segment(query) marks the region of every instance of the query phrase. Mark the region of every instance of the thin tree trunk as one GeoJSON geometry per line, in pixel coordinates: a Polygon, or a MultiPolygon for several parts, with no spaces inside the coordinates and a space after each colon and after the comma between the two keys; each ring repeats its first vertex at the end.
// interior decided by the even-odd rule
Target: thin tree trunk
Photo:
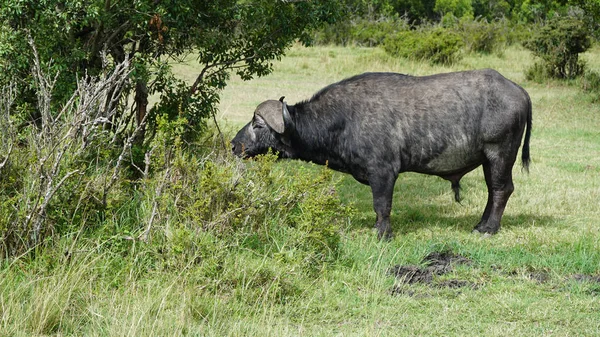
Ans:
{"type": "Polygon", "coordinates": [[[148,94],[147,81],[142,79],[138,79],[136,83],[135,103],[136,105],[136,126],[141,128],[139,133],[134,141],[134,144],[141,145],[145,138],[145,133],[146,129],[145,124],[141,125],[145,120],[147,112],[148,102],[148,94]]]}

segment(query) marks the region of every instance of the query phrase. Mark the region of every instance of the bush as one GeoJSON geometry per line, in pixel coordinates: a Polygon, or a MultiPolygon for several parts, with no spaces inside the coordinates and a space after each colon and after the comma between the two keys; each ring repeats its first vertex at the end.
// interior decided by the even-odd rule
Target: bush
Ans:
{"type": "Polygon", "coordinates": [[[510,21],[512,22],[507,22],[507,28],[504,33],[505,35],[506,41],[508,45],[517,44],[522,45],[524,42],[529,40],[533,35],[533,33],[536,29],[534,24],[529,24],[518,22],[510,21]]]}
{"type": "Polygon", "coordinates": [[[547,67],[543,64],[539,62],[535,62],[533,65],[525,70],[525,76],[527,80],[533,81],[537,83],[542,83],[552,77],[549,73],[547,67]]]}
{"type": "Polygon", "coordinates": [[[0,89],[0,127],[3,131],[0,136],[0,215],[0,257],[16,255],[40,247],[58,236],[87,223],[88,217],[96,217],[95,210],[107,207],[108,192],[120,176],[127,147],[117,143],[118,136],[110,131],[107,123],[124,133],[126,125],[109,123],[114,115],[116,100],[110,99],[125,84],[129,71],[129,62],[124,62],[96,77],[86,76],[78,80],[77,86],[67,103],[57,106],[53,102],[55,89],[52,75],[43,73],[36,52],[36,61],[32,74],[35,78],[38,109],[41,115],[39,125],[17,124],[16,112],[15,86],[10,85],[0,89]]]}
{"type": "Polygon", "coordinates": [[[443,16],[450,15],[458,18],[467,17],[473,17],[473,9],[471,0],[436,0],[434,10],[439,13],[443,13],[443,16]]]}
{"type": "Polygon", "coordinates": [[[600,101],[600,73],[590,70],[585,72],[581,79],[580,84],[582,89],[587,92],[593,95],[593,99],[595,102],[600,101]]]}
{"type": "Polygon", "coordinates": [[[65,236],[98,237],[114,245],[114,249],[124,254],[131,246],[128,242],[141,242],[161,252],[157,254],[165,263],[150,263],[169,266],[193,263],[198,256],[204,257],[197,241],[201,232],[226,243],[271,256],[278,252],[310,269],[321,268],[323,264],[337,258],[340,228],[350,211],[338,198],[332,172],[326,168],[299,170],[292,176],[275,163],[276,157],[273,153],[248,162],[233,156],[227,148],[207,146],[199,150],[184,142],[188,127],[186,118],[171,119],[166,115],[156,116],[156,133],[148,144],[135,148],[133,142],[139,129],[132,120],[126,125],[104,125],[114,111],[109,104],[112,92],[127,81],[129,64],[125,63],[98,77],[86,77],[80,80],[72,99],[57,112],[51,104],[53,88],[41,69],[33,69],[39,77],[37,90],[40,98],[40,109],[43,113],[40,126],[32,125],[20,128],[13,114],[17,92],[14,86],[0,87],[0,189],[0,258],[17,255],[34,250],[41,253],[65,236]]]}
{"type": "Polygon", "coordinates": [[[340,252],[340,231],[352,213],[352,209],[341,202],[336,189],[337,180],[328,168],[309,164],[292,168],[298,163],[278,163],[275,154],[260,155],[252,160],[242,160],[220,147],[206,149],[193,153],[185,149],[181,141],[186,129],[165,117],[159,117],[157,133],[149,151],[151,164],[146,175],[137,185],[134,200],[124,203],[121,209],[126,210],[131,203],[136,211],[132,214],[120,214],[121,210],[114,210],[112,218],[131,218],[127,225],[106,233],[106,240],[115,242],[114,238],[128,237],[129,241],[121,240],[123,255],[133,255],[136,261],[143,260],[148,271],[179,271],[191,268],[195,281],[204,285],[206,290],[221,294],[230,294],[240,301],[251,303],[264,300],[282,302],[302,294],[302,287],[318,276],[322,270],[337,260],[340,252]],[[173,138],[175,142],[164,142],[173,138]]]}
{"type": "Polygon", "coordinates": [[[333,24],[328,24],[319,30],[314,33],[313,38],[313,42],[318,45],[326,45],[330,44],[339,45],[345,46],[351,43],[351,30],[352,24],[350,20],[343,20],[333,24]]]}
{"type": "Polygon", "coordinates": [[[556,16],[539,29],[529,40],[524,43],[525,47],[533,52],[535,56],[541,58],[542,63],[534,65],[537,69],[527,71],[528,73],[532,72],[541,73],[540,67],[544,68],[543,75],[553,78],[564,79],[574,78],[580,75],[584,72],[584,65],[579,59],[579,53],[585,52],[591,45],[590,33],[584,21],[576,16],[556,16]]]}
{"type": "Polygon", "coordinates": [[[352,44],[360,46],[364,46],[373,47],[381,44],[387,36],[396,34],[401,31],[408,30],[409,26],[405,21],[393,18],[385,18],[377,21],[373,21],[365,19],[347,20],[341,21],[332,25],[328,25],[316,33],[314,39],[316,44],[331,44],[344,45],[352,44]]]}
{"type": "Polygon", "coordinates": [[[507,23],[504,21],[497,21],[490,23],[484,20],[472,20],[460,20],[456,28],[458,32],[462,37],[467,51],[486,54],[490,54],[497,51],[501,51],[503,46],[507,44],[506,34],[507,30],[507,23]]]}
{"type": "Polygon", "coordinates": [[[392,55],[418,60],[427,60],[434,64],[441,64],[448,65],[454,63],[460,59],[463,42],[460,36],[456,33],[445,29],[441,27],[436,28],[412,31],[401,32],[393,36],[386,38],[383,46],[386,52],[392,55]]]}
{"type": "Polygon", "coordinates": [[[194,158],[179,152],[175,157],[170,172],[157,173],[157,177],[147,189],[148,193],[145,218],[154,220],[153,227],[164,229],[156,234],[168,238],[176,227],[192,232],[205,230],[220,239],[233,244],[240,244],[261,254],[272,254],[276,251],[308,266],[319,267],[325,262],[335,260],[338,252],[340,226],[351,210],[342,204],[337,194],[331,170],[319,167],[318,172],[306,169],[295,170],[293,177],[275,164],[276,156],[272,154],[258,157],[255,161],[244,163],[229,155],[194,158]],[[161,180],[166,182],[159,196],[154,193],[161,180]],[[162,217],[151,216],[152,209],[162,217]],[[279,247],[287,247],[283,251],[279,247]]]}
{"type": "Polygon", "coordinates": [[[401,31],[405,31],[409,29],[408,25],[405,21],[399,20],[387,19],[389,20],[377,21],[360,20],[352,27],[351,34],[351,38],[354,43],[361,46],[367,46],[371,47],[379,45],[384,41],[387,36],[395,34],[401,31]]]}

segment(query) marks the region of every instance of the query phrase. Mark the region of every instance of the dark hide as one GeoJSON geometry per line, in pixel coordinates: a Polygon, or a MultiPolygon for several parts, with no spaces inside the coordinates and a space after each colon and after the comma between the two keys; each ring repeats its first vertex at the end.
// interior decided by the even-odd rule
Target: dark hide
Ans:
{"type": "Polygon", "coordinates": [[[253,118],[231,141],[235,155],[249,157],[267,152],[270,147],[283,158],[295,158],[320,164],[327,163],[332,169],[350,174],[360,182],[371,186],[380,237],[391,237],[390,216],[394,185],[399,173],[409,171],[439,176],[452,182],[456,200],[459,200],[460,178],[482,164],[488,189],[488,201],[482,217],[475,230],[484,233],[496,233],[500,227],[500,221],[509,197],[513,191],[512,171],[524,131],[525,135],[522,152],[522,164],[527,170],[529,163],[529,142],[531,130],[531,101],[526,91],[494,70],[486,69],[418,77],[389,73],[367,73],[349,78],[324,88],[307,101],[289,106],[282,99],[264,102],[257,109],[253,118]]]}

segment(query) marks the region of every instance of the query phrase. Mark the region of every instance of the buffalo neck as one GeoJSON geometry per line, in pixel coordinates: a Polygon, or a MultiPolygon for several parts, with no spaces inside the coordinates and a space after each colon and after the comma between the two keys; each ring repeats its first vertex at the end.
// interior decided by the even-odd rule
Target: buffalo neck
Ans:
{"type": "Polygon", "coordinates": [[[308,102],[302,102],[289,107],[290,115],[294,126],[289,136],[291,147],[293,151],[293,158],[328,166],[333,169],[345,172],[345,165],[341,160],[339,153],[339,135],[340,131],[344,126],[339,122],[345,120],[331,113],[327,114],[317,110],[308,102]]]}

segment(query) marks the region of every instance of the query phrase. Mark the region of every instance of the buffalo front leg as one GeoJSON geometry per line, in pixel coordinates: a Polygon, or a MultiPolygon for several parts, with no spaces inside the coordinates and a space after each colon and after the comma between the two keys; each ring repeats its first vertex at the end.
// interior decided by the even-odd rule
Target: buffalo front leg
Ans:
{"type": "Polygon", "coordinates": [[[390,216],[392,204],[394,184],[397,176],[391,175],[389,176],[381,176],[376,179],[371,179],[370,184],[372,191],[374,208],[377,218],[375,226],[378,231],[378,239],[392,239],[392,231],[390,221],[390,216]]]}

